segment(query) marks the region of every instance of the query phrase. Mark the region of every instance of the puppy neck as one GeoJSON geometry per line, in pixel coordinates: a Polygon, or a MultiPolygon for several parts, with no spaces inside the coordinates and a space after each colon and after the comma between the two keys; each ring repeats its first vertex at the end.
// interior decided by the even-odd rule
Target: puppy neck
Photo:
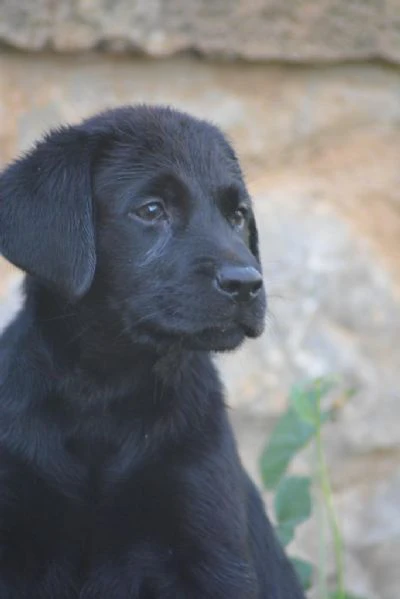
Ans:
{"type": "Polygon", "coordinates": [[[128,385],[138,377],[152,379],[156,382],[173,387],[178,386],[187,372],[198,362],[210,361],[208,353],[183,349],[179,341],[166,343],[159,346],[134,339],[123,332],[120,323],[116,323],[116,315],[110,311],[106,303],[96,299],[96,310],[92,309],[93,298],[81,300],[73,304],[67,301],[28,276],[25,283],[25,311],[31,314],[30,322],[35,323],[43,345],[51,350],[52,360],[57,366],[60,372],[76,373],[77,376],[97,382],[96,386],[118,388],[124,381],[128,385]]]}

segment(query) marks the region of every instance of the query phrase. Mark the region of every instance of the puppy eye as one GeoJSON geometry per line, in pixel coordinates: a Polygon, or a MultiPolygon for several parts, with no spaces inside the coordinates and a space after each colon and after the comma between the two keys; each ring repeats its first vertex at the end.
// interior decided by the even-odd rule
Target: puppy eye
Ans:
{"type": "Polygon", "coordinates": [[[153,222],[165,219],[167,218],[167,214],[164,206],[162,202],[158,201],[151,201],[141,206],[132,212],[131,214],[138,217],[142,220],[149,222],[153,222]]]}
{"type": "Polygon", "coordinates": [[[238,207],[230,217],[229,220],[232,225],[236,230],[241,231],[245,226],[247,222],[248,211],[246,207],[238,207]]]}

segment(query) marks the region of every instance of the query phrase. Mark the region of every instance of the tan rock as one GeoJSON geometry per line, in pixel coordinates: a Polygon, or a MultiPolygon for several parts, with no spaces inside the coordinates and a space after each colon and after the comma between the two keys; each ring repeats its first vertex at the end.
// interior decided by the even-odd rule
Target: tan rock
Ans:
{"type": "Polygon", "coordinates": [[[226,0],[116,0],[112,2],[89,0],[50,2],[46,0],[1,0],[0,39],[11,46],[34,50],[50,48],[63,52],[100,48],[118,52],[126,50],[140,51],[153,56],[165,56],[186,50],[212,56],[239,57],[251,60],[277,60],[295,62],[382,58],[395,62],[400,60],[399,7],[397,0],[386,0],[383,8],[381,0],[321,0],[317,2],[310,0],[241,0],[237,2],[226,0]]]}

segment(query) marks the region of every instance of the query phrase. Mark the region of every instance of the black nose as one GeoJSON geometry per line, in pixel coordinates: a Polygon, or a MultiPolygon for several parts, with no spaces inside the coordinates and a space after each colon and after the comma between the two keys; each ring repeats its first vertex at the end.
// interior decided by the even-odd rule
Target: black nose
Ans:
{"type": "Polygon", "coordinates": [[[224,266],[217,272],[216,279],[217,288],[223,293],[228,295],[237,302],[243,302],[248,301],[253,298],[259,293],[262,287],[262,278],[260,272],[256,269],[252,267],[234,266],[224,266]]]}

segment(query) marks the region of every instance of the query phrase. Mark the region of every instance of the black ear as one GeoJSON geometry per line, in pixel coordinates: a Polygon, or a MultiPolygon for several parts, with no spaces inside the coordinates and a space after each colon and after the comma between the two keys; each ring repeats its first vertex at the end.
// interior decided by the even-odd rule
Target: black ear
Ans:
{"type": "Polygon", "coordinates": [[[70,300],[77,300],[89,289],[94,275],[96,259],[91,187],[91,174],[92,152],[87,134],[75,128],[64,128],[51,133],[27,155],[9,166],[0,177],[0,250],[8,260],[29,274],[37,278],[70,300]]]}

